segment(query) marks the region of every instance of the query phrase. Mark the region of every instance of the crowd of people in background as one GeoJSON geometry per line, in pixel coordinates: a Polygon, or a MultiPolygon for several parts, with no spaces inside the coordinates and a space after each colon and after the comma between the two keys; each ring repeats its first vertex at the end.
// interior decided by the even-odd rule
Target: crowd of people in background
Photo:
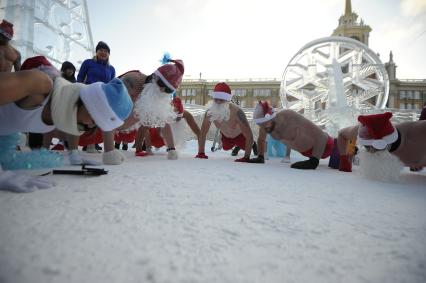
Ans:
{"type": "MultiPolygon", "coordinates": [[[[259,101],[253,113],[254,122],[260,127],[256,146],[251,128],[244,112],[238,105],[232,102],[232,90],[226,83],[218,83],[212,93],[212,99],[205,114],[200,129],[191,113],[185,110],[180,98],[176,96],[176,91],[180,86],[184,72],[183,61],[164,56],[162,65],[148,76],[138,70],[131,70],[117,77],[110,59],[111,50],[107,43],[100,41],[96,46],[94,57],[84,60],[77,74],[72,62],[64,61],[59,71],[48,59],[42,56],[29,57],[21,64],[21,55],[10,43],[13,37],[13,24],[3,19],[0,26],[0,137],[20,131],[27,134],[29,147],[68,151],[70,164],[76,165],[87,164],[100,164],[79,152],[78,146],[90,153],[102,153],[103,164],[117,165],[123,162],[124,156],[121,150],[128,150],[128,144],[134,143],[136,157],[153,155],[152,147],[166,147],[167,158],[171,160],[178,159],[176,146],[183,137],[179,137],[184,120],[198,140],[198,152],[195,157],[201,159],[208,159],[205,150],[206,137],[212,122],[221,134],[221,145],[224,150],[233,150],[234,157],[241,148],[245,154],[235,162],[264,163],[268,138],[287,145],[286,161],[289,162],[290,149],[296,150],[309,159],[291,164],[292,169],[317,169],[321,159],[330,158],[329,166],[345,172],[352,172],[352,160],[356,151],[348,149],[356,144],[363,146],[370,155],[384,166],[386,158],[393,157],[416,172],[426,165],[426,121],[409,122],[393,125],[390,121],[392,113],[384,113],[357,117],[361,124],[340,130],[338,137],[331,137],[318,126],[300,114],[287,109],[277,112],[265,101],[259,101]],[[57,138],[60,142],[52,144],[53,138],[57,138]],[[255,156],[251,159],[252,149],[255,156]]],[[[419,119],[426,120],[426,102],[419,119]]]]}

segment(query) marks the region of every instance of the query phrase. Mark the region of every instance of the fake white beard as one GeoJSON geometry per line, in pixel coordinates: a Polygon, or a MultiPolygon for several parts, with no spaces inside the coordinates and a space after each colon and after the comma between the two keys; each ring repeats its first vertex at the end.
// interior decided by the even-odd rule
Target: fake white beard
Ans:
{"type": "Polygon", "coordinates": [[[171,123],[176,119],[177,115],[170,104],[170,99],[169,94],[160,91],[160,89],[155,83],[149,83],[145,85],[140,97],[136,102],[134,109],[136,116],[139,120],[141,125],[149,127],[163,127],[167,124],[171,123]]]}
{"type": "Polygon", "coordinates": [[[230,102],[218,103],[213,102],[215,101],[211,101],[208,106],[207,115],[210,121],[211,122],[215,121],[220,122],[229,120],[230,116],[230,102]]]}
{"type": "Polygon", "coordinates": [[[395,181],[399,180],[402,165],[398,158],[390,153],[386,150],[383,150],[372,153],[366,151],[363,147],[360,151],[360,171],[361,175],[367,178],[372,179],[383,181],[395,181]]]}
{"type": "Polygon", "coordinates": [[[138,130],[142,125],[143,124],[139,121],[136,122],[127,128],[125,129],[120,130],[120,132],[127,133],[129,133],[135,130],[138,130]]]}

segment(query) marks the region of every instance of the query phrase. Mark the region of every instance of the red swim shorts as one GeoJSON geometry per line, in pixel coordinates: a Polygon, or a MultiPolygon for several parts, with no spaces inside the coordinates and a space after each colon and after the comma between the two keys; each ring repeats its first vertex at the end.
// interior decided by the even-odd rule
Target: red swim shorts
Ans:
{"type": "Polygon", "coordinates": [[[94,131],[96,132],[91,131],[87,131],[82,134],[79,139],[79,146],[86,146],[90,144],[98,144],[103,142],[103,140],[102,131],[98,128],[94,131]]]}
{"type": "Polygon", "coordinates": [[[125,143],[131,143],[135,141],[135,137],[136,137],[137,130],[134,130],[127,133],[121,132],[117,132],[114,136],[114,141],[118,143],[124,142],[125,143]]]}
{"type": "MultiPolygon", "coordinates": [[[[321,158],[324,159],[330,156],[332,152],[335,145],[334,139],[332,137],[328,136],[327,143],[325,149],[321,158]]],[[[311,157],[312,155],[312,149],[309,150],[301,153],[301,154],[307,157],[311,157]]]]}
{"type": "Polygon", "coordinates": [[[222,133],[222,139],[221,137],[222,142],[222,146],[224,150],[229,150],[233,148],[235,146],[237,146],[244,150],[245,148],[245,137],[241,134],[234,138],[229,138],[225,136],[222,133]]]}

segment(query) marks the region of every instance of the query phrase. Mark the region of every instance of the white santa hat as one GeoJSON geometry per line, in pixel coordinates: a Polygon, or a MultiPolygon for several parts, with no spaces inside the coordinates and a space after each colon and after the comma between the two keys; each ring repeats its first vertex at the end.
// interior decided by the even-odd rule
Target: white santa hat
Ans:
{"type": "Polygon", "coordinates": [[[123,124],[125,119],[129,116],[133,108],[133,104],[126,88],[122,81],[116,78],[107,83],[98,82],[88,85],[80,91],[80,96],[90,115],[97,125],[104,131],[110,131],[117,128],[123,124]]]}
{"type": "Polygon", "coordinates": [[[214,99],[219,99],[227,101],[231,101],[232,96],[230,87],[225,83],[224,82],[220,82],[222,83],[219,83],[215,86],[214,90],[211,95],[214,99]]]}
{"type": "Polygon", "coordinates": [[[259,101],[259,102],[256,106],[253,113],[253,120],[257,123],[255,124],[260,124],[268,121],[272,119],[276,116],[276,112],[274,110],[269,104],[267,101],[259,101]]]}
{"type": "Polygon", "coordinates": [[[394,143],[398,138],[398,134],[396,129],[392,125],[390,121],[392,114],[391,112],[385,112],[387,113],[368,115],[360,115],[357,120],[362,124],[359,128],[358,135],[358,143],[362,145],[372,146],[373,147],[380,150],[384,149],[388,145],[394,143]]]}
{"type": "Polygon", "coordinates": [[[123,124],[125,119],[129,116],[133,108],[133,104],[123,83],[118,79],[114,79],[107,84],[100,82],[88,85],[77,83],[70,83],[62,78],[55,78],[54,87],[52,97],[52,118],[55,125],[58,129],[66,133],[77,136],[81,134],[77,125],[77,101],[80,98],[94,121],[103,131],[110,131],[118,127],[123,124]]]}

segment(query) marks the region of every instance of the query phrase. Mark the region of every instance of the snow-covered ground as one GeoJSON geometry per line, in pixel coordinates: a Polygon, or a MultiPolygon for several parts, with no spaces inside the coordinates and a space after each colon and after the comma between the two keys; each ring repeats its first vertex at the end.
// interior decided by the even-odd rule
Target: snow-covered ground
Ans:
{"type": "MultiPolygon", "coordinates": [[[[405,169],[399,183],[387,183],[362,179],[358,172],[344,173],[329,169],[324,159],[316,171],[302,171],[291,169],[277,159],[269,159],[265,165],[235,163],[229,152],[206,153],[211,157],[207,160],[194,159],[196,145],[192,140],[176,161],[166,160],[166,153],[162,150],[152,157],[135,158],[132,151],[126,152],[127,160],[121,166],[103,166],[110,171],[108,175],[97,177],[54,175],[45,177],[57,182],[56,187],[27,194],[18,194],[0,191],[0,283],[41,282],[309,282],[426,282],[426,172],[412,173],[405,169]]],[[[293,161],[303,158],[293,154],[293,161]]],[[[90,155],[99,159],[101,155],[90,155]]]]}

